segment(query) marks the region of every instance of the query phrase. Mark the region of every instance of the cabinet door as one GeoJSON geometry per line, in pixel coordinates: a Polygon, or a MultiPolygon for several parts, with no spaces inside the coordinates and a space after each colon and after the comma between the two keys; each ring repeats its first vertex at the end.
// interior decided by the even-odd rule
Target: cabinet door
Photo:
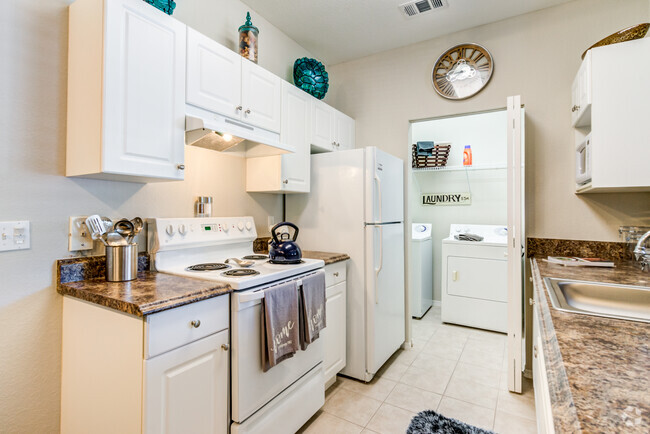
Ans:
{"type": "Polygon", "coordinates": [[[164,178],[183,179],[184,154],[186,25],[139,0],[105,1],[104,46],[104,83],[102,167],[103,172],[164,178]]]}
{"type": "Polygon", "coordinates": [[[237,119],[241,118],[241,71],[242,59],[240,55],[210,39],[195,30],[187,28],[187,103],[237,119]]]}
{"type": "Polygon", "coordinates": [[[281,112],[282,80],[273,74],[250,61],[242,58],[242,97],[243,115],[242,119],[247,123],[275,132],[280,132],[281,124],[281,112]]]}
{"type": "Polygon", "coordinates": [[[550,434],[554,433],[554,427],[548,382],[545,365],[542,347],[542,340],[539,332],[540,328],[538,308],[534,305],[533,312],[533,381],[535,400],[537,426],[539,434],[550,434]]]}
{"type": "Polygon", "coordinates": [[[326,382],[335,376],[339,371],[345,367],[346,359],[346,282],[342,282],[327,288],[326,293],[326,327],[323,331],[324,347],[324,362],[323,364],[324,378],[326,382]]]}
{"type": "Polygon", "coordinates": [[[158,356],[144,361],[144,425],[143,432],[150,434],[159,433],[227,433],[229,424],[228,404],[229,354],[228,349],[229,331],[225,330],[158,356]]]}
{"type": "Polygon", "coordinates": [[[316,152],[328,152],[333,151],[335,122],[335,110],[331,107],[321,101],[312,98],[311,143],[316,152]]]}
{"type": "Polygon", "coordinates": [[[294,192],[310,192],[310,154],[309,129],[311,112],[310,99],[308,94],[287,82],[282,82],[282,118],[281,141],[295,147],[295,153],[281,155],[281,176],[282,190],[294,192]]]}
{"type": "Polygon", "coordinates": [[[352,149],[355,147],[355,120],[346,115],[337,111],[336,114],[336,135],[335,140],[337,144],[337,150],[352,149]]]}

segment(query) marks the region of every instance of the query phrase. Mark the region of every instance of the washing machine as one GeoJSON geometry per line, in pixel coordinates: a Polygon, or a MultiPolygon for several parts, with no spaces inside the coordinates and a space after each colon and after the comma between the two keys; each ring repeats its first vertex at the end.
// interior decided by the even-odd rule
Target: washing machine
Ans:
{"type": "Polygon", "coordinates": [[[505,333],[507,329],[507,226],[486,225],[452,224],[450,228],[449,237],[442,240],[441,311],[442,322],[456,324],[505,333]],[[470,234],[482,237],[482,241],[473,241],[463,240],[461,234],[470,234]]]}
{"type": "Polygon", "coordinates": [[[410,283],[411,314],[413,318],[421,319],[433,304],[433,270],[432,233],[432,225],[425,223],[414,223],[412,226],[412,235],[411,254],[412,252],[410,283]]]}

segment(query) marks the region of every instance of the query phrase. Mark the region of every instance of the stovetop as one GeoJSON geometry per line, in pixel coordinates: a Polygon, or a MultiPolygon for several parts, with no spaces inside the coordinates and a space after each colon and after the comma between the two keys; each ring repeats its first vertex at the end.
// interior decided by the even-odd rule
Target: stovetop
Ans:
{"type": "Polygon", "coordinates": [[[269,262],[268,256],[255,254],[252,248],[256,233],[255,226],[252,217],[226,218],[152,219],[148,220],[148,233],[149,251],[152,256],[152,262],[156,271],[183,276],[220,282],[230,284],[233,289],[238,290],[249,289],[302,274],[323,267],[324,261],[305,258],[298,264],[274,264],[269,262]],[[252,261],[253,265],[246,267],[240,266],[233,261],[225,261],[230,258],[252,261]]]}

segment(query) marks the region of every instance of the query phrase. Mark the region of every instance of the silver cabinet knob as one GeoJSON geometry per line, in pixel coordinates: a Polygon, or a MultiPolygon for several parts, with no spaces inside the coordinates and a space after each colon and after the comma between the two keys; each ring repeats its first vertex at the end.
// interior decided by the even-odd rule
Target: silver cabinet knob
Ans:
{"type": "Polygon", "coordinates": [[[185,165],[183,164],[177,164],[177,169],[179,170],[183,170],[185,169],[185,165]]]}
{"type": "Polygon", "coordinates": [[[340,143],[337,142],[336,144],[337,148],[341,146],[340,143]]]}
{"type": "Polygon", "coordinates": [[[576,105],[574,105],[571,110],[573,112],[579,111],[580,110],[580,106],[576,105]]]}
{"type": "Polygon", "coordinates": [[[339,275],[339,273],[337,272],[335,272],[333,273],[334,277],[338,277],[339,275]]]}
{"type": "Polygon", "coordinates": [[[222,344],[221,347],[224,351],[228,351],[229,349],[229,345],[227,344],[222,344]]]}
{"type": "Polygon", "coordinates": [[[238,111],[240,111],[244,108],[240,105],[236,107],[237,112],[238,111]]]}
{"type": "Polygon", "coordinates": [[[332,144],[332,146],[336,146],[336,142],[334,141],[330,144],[332,144]]]}
{"type": "Polygon", "coordinates": [[[534,351],[534,358],[537,358],[538,356],[538,350],[536,345],[533,347],[534,351]]]}
{"type": "Polygon", "coordinates": [[[251,111],[252,110],[248,109],[245,111],[245,115],[246,113],[247,115],[251,113],[251,111]]]}
{"type": "Polygon", "coordinates": [[[531,305],[531,306],[535,304],[535,302],[533,298],[529,298],[529,305],[531,305]]]}
{"type": "Polygon", "coordinates": [[[286,179],[282,181],[284,185],[285,184],[288,184],[289,180],[288,182],[288,179],[286,179]]]}
{"type": "Polygon", "coordinates": [[[191,326],[195,328],[199,328],[201,324],[201,321],[199,320],[194,320],[190,322],[191,326]]]}

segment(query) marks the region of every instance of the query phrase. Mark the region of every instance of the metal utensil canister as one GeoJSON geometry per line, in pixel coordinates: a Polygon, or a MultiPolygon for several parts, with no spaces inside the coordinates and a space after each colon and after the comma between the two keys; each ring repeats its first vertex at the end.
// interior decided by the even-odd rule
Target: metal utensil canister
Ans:
{"type": "Polygon", "coordinates": [[[118,282],[134,280],[137,278],[137,263],[138,251],[137,244],[131,244],[123,246],[106,246],[106,280],[112,282],[118,282]]]}

